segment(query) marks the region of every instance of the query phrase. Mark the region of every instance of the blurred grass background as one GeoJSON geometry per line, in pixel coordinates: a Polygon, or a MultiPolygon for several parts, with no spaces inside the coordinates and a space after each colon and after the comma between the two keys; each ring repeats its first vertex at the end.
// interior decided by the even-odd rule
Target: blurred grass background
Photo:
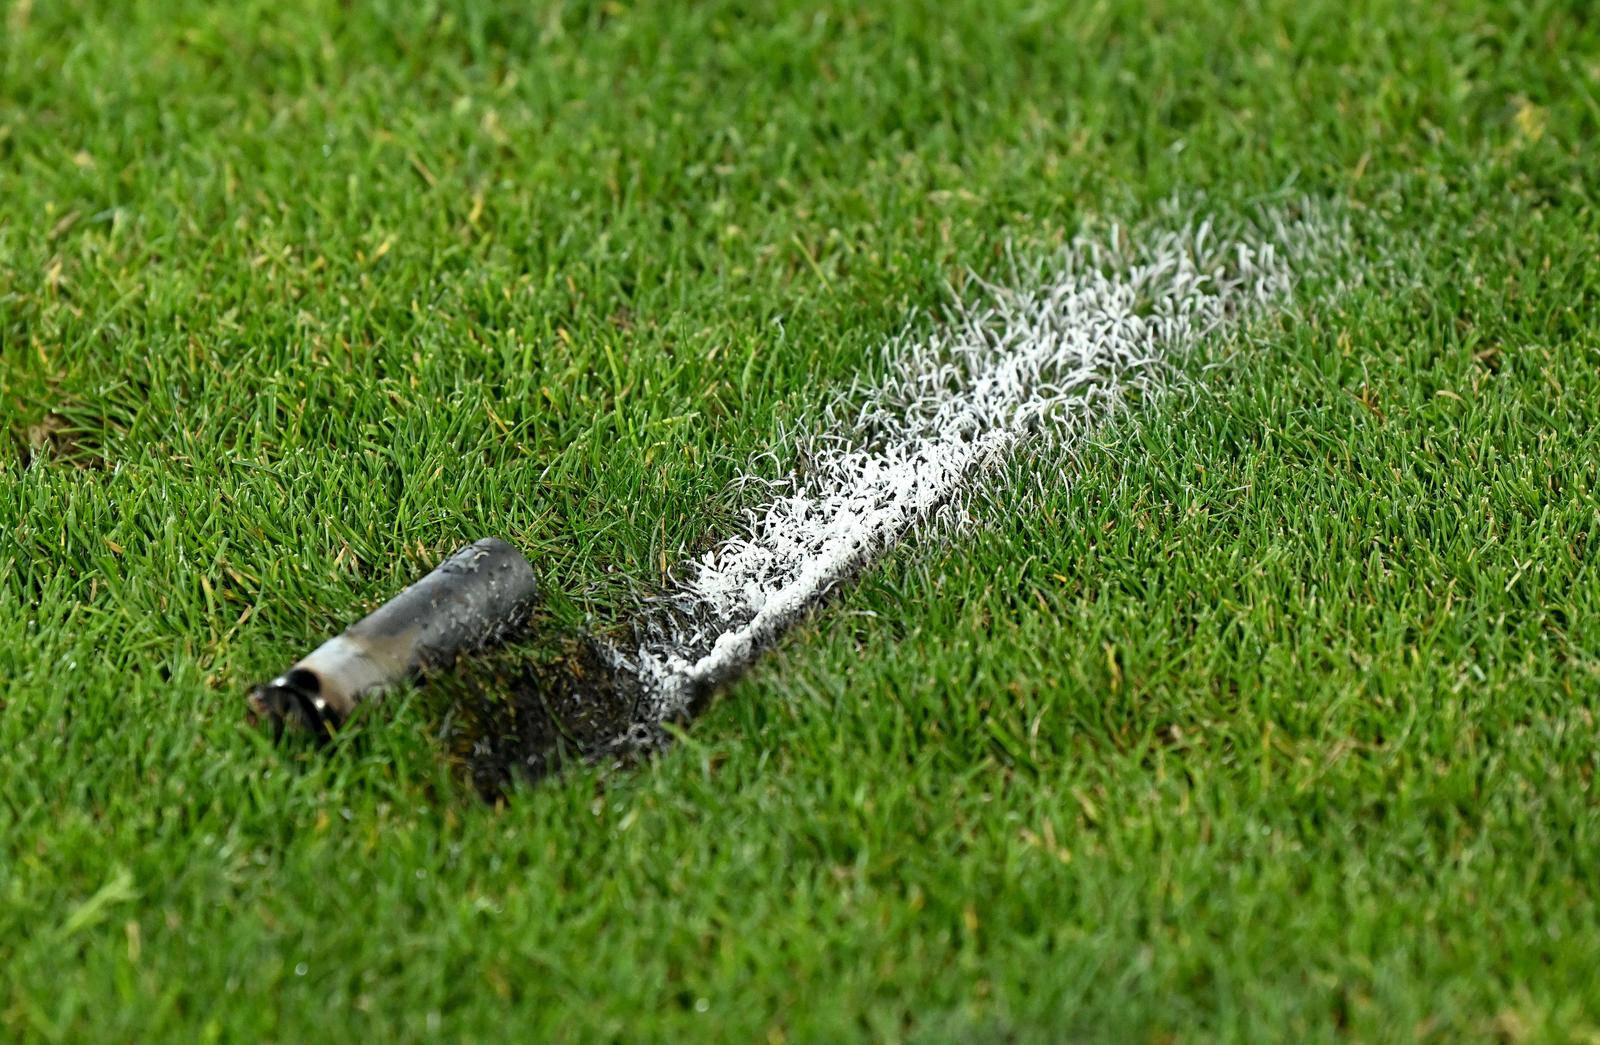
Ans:
{"type": "Polygon", "coordinates": [[[1593,788],[1596,687],[1597,155],[1600,31],[1589,3],[1554,2],[950,3],[932,4],[12,3],[0,28],[0,863],[0,1028],[17,1038],[630,1037],[904,1038],[1421,1037],[1581,1038],[1599,1034],[1593,788]],[[579,770],[487,809],[452,772],[436,737],[443,709],[407,694],[326,759],[274,748],[241,726],[240,693],[469,538],[495,532],[531,550],[565,621],[604,613],[737,515],[729,477],[871,361],[883,341],[1003,253],[1049,251],[1094,216],[1141,217],[1165,199],[1220,212],[1304,194],[1348,208],[1357,236],[1344,294],[1308,293],[1307,311],[1206,376],[1199,391],[1122,426],[1064,477],[1020,460],[1029,503],[990,505],[981,531],[900,557],[766,660],[671,752],[638,770],[579,770]]]}

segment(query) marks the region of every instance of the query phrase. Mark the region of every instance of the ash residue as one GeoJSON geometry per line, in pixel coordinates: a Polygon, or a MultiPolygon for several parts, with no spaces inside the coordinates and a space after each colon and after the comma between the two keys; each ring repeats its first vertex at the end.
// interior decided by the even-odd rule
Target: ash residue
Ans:
{"type": "Polygon", "coordinates": [[[482,797],[492,801],[517,781],[531,782],[555,772],[572,759],[588,761],[626,758],[646,745],[638,735],[643,691],[635,678],[615,665],[615,659],[597,638],[586,634],[573,634],[550,642],[541,651],[511,650],[480,659],[457,676],[441,678],[442,687],[455,699],[446,740],[482,797]]]}

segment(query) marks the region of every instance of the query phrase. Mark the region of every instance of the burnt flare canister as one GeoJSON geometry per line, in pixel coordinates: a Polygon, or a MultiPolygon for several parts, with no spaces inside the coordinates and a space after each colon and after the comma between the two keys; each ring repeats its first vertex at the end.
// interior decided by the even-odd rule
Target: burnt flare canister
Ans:
{"type": "Polygon", "coordinates": [[[430,669],[449,665],[457,656],[499,642],[525,623],[538,594],[532,566],[517,548],[498,538],[483,538],[457,551],[417,582],[273,679],[252,689],[247,699],[253,720],[279,726],[293,726],[324,735],[343,723],[364,697],[430,669]]]}

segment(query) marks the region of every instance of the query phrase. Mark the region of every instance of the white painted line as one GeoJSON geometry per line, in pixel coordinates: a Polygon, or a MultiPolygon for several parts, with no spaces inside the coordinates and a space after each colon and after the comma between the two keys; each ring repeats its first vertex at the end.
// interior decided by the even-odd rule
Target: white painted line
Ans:
{"type": "Polygon", "coordinates": [[[1320,254],[1335,233],[1326,221],[1268,218],[1224,237],[1207,221],[1079,240],[1013,287],[984,285],[980,301],[963,306],[934,333],[906,334],[887,347],[887,376],[838,400],[801,444],[804,474],[744,479],[767,483],[776,495],[749,512],[743,531],[681,568],[665,607],[642,628],[637,650],[617,652],[617,666],[637,680],[645,696],[636,741],[685,712],[696,693],[743,666],[834,588],[939,515],[1020,448],[1072,447],[1124,407],[1131,386],[1154,392],[1170,380],[1170,363],[1211,335],[1267,308],[1288,305],[1298,263],[1320,254]]]}

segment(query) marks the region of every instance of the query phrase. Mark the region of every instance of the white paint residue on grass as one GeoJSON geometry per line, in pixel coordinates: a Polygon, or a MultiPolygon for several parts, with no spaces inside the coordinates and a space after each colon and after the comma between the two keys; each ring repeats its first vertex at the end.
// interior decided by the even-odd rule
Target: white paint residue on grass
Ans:
{"type": "Polygon", "coordinates": [[[1165,383],[1169,363],[1213,333],[1271,305],[1288,303],[1296,262],[1315,254],[1330,234],[1320,222],[1273,219],[1233,236],[1219,236],[1208,221],[1136,236],[1115,228],[1103,237],[1082,239],[1033,271],[1020,288],[985,285],[979,302],[958,307],[949,321],[931,333],[903,336],[888,347],[884,377],[839,399],[800,447],[806,470],[765,481],[775,496],[749,513],[745,530],[683,567],[665,608],[644,630],[638,650],[618,654],[619,667],[638,680],[645,698],[637,740],[686,711],[695,694],[741,667],[830,590],[961,499],[979,478],[1025,446],[1072,446],[1125,405],[1131,387],[1151,392],[1165,383]]]}

